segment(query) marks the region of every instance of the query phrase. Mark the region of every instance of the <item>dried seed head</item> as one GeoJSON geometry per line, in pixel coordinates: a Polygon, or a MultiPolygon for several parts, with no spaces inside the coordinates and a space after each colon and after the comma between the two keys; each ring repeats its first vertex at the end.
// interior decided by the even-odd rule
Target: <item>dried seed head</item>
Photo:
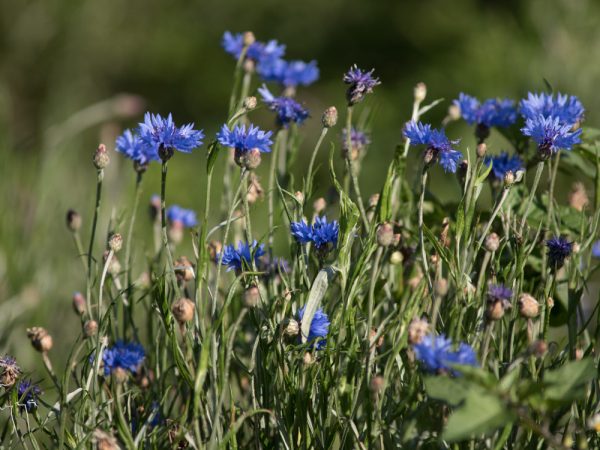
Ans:
{"type": "Polygon", "coordinates": [[[70,231],[74,232],[78,231],[81,227],[82,223],[82,219],[79,213],[72,209],[69,209],[66,216],[66,224],[70,231]]]}
{"type": "Polygon", "coordinates": [[[258,199],[262,199],[264,196],[264,190],[262,186],[259,181],[258,177],[252,172],[249,177],[249,181],[248,190],[246,196],[247,200],[249,204],[254,204],[258,199]]]}
{"type": "Polygon", "coordinates": [[[253,96],[249,96],[244,99],[243,104],[243,108],[248,111],[255,109],[257,105],[257,98],[253,96]]]}
{"type": "Polygon", "coordinates": [[[313,203],[313,210],[316,215],[320,214],[325,210],[327,206],[327,202],[326,201],[323,197],[318,197],[313,203]]]}
{"type": "Polygon", "coordinates": [[[589,200],[584,184],[580,182],[577,182],[572,185],[570,193],[568,198],[570,206],[578,211],[582,211],[588,204],[589,200]]]}
{"type": "Polygon", "coordinates": [[[247,47],[255,43],[256,40],[255,37],[254,33],[250,31],[247,31],[243,33],[243,44],[246,48],[247,47]]]}
{"type": "Polygon", "coordinates": [[[44,328],[40,327],[33,327],[27,329],[27,335],[30,340],[32,345],[37,351],[45,353],[51,349],[53,345],[53,339],[44,328]]]}
{"type": "Polygon", "coordinates": [[[383,247],[387,247],[393,244],[395,240],[394,231],[392,224],[388,222],[384,222],[378,226],[376,233],[377,237],[377,241],[379,245],[383,247]]]}
{"type": "Polygon", "coordinates": [[[445,297],[447,294],[449,289],[449,285],[448,280],[444,278],[440,278],[440,279],[435,280],[434,287],[434,291],[437,296],[441,297],[445,297]]]}
{"type": "Polygon", "coordinates": [[[98,331],[98,323],[94,320],[89,320],[84,323],[83,328],[84,335],[89,338],[90,337],[92,337],[96,335],[98,331]]]}
{"type": "Polygon", "coordinates": [[[394,251],[390,256],[390,264],[394,265],[398,265],[402,264],[404,258],[403,254],[399,251],[394,251]]]}
{"type": "Polygon", "coordinates": [[[336,108],[337,107],[332,106],[327,108],[324,112],[322,116],[322,124],[324,128],[329,128],[333,127],[337,124],[338,116],[338,112],[336,108]]]}
{"type": "Polygon", "coordinates": [[[172,312],[175,318],[179,324],[183,324],[192,320],[194,316],[195,305],[194,305],[193,301],[187,298],[181,298],[172,305],[172,312]]]}
{"type": "Polygon", "coordinates": [[[519,306],[519,312],[521,316],[528,319],[535,318],[539,313],[539,305],[534,297],[527,293],[523,293],[519,298],[518,302],[519,306]]]}
{"type": "Polygon", "coordinates": [[[425,83],[421,82],[419,82],[414,88],[414,100],[416,103],[420,103],[425,100],[427,92],[427,88],[425,83]]]}
{"type": "Polygon", "coordinates": [[[181,255],[175,262],[175,268],[174,266],[176,277],[179,282],[188,282],[194,279],[194,270],[192,264],[187,257],[181,255]]]}
{"type": "Polygon", "coordinates": [[[94,154],[93,159],[94,166],[99,170],[102,170],[108,166],[110,162],[110,158],[106,147],[104,144],[100,144],[94,154]]]}
{"type": "Polygon", "coordinates": [[[116,253],[120,251],[122,247],[123,241],[121,234],[117,233],[113,233],[110,237],[108,243],[108,245],[109,249],[116,253]]]}
{"type": "Polygon", "coordinates": [[[243,168],[250,170],[254,170],[260,165],[261,161],[261,154],[259,148],[254,148],[247,151],[244,151],[236,149],[234,155],[234,160],[237,165],[243,168]]]}
{"type": "Polygon", "coordinates": [[[498,235],[494,232],[492,232],[486,237],[485,242],[485,247],[488,252],[493,252],[497,251],[499,247],[500,239],[498,235]]]}
{"type": "Polygon", "coordinates": [[[243,295],[243,302],[246,307],[254,307],[258,305],[260,298],[260,292],[258,286],[251,286],[246,289],[243,295]]]}
{"type": "Polygon", "coordinates": [[[20,368],[17,364],[15,359],[7,355],[0,357],[0,387],[8,388],[14,385],[14,384],[21,374],[22,373],[20,368]]]}
{"type": "Polygon", "coordinates": [[[298,335],[300,331],[300,326],[298,322],[294,319],[292,318],[288,318],[283,321],[281,325],[282,332],[285,336],[294,337],[298,336],[298,335]]]}
{"type": "Polygon", "coordinates": [[[113,435],[99,429],[96,429],[93,434],[95,444],[97,450],[119,450],[119,446],[117,440],[113,435]]]}
{"type": "Polygon", "coordinates": [[[76,313],[81,316],[85,314],[87,310],[86,301],[85,297],[79,292],[75,292],[72,298],[72,302],[73,308],[76,313]]]}
{"type": "Polygon", "coordinates": [[[487,152],[487,146],[486,144],[482,142],[483,143],[479,143],[476,148],[476,153],[479,158],[484,158],[487,152]]]}
{"type": "Polygon", "coordinates": [[[429,331],[429,324],[426,320],[422,319],[414,318],[409,325],[408,332],[408,342],[412,345],[416,344],[421,343],[423,339],[429,331]]]}

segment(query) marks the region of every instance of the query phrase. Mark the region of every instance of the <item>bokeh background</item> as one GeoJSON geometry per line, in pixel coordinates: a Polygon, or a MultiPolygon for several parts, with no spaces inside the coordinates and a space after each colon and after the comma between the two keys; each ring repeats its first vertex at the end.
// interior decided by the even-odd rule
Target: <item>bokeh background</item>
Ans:
{"type": "MultiPolygon", "coordinates": [[[[343,112],[344,88],[340,78],[352,63],[376,71],[382,82],[366,105],[372,113],[371,131],[372,143],[360,178],[364,195],[377,191],[412,108],[412,87],[421,80],[428,85],[428,99],[445,98],[445,102],[427,115],[428,122],[440,123],[451,101],[461,90],[481,97],[508,96],[517,99],[530,90],[545,90],[545,79],[556,89],[578,95],[586,107],[588,123],[595,124],[600,117],[600,96],[596,95],[600,71],[600,2],[589,0],[418,0],[410,1],[308,0],[289,2],[270,0],[237,1],[132,0],[78,1],[58,0],[0,0],[0,352],[16,355],[24,368],[32,369],[40,363],[24,337],[26,326],[43,325],[54,335],[58,360],[79,331],[78,320],[70,309],[72,292],[85,289],[81,268],[63,219],[68,208],[75,208],[84,216],[83,237],[86,241],[93,210],[95,175],[90,156],[100,141],[113,150],[115,135],[140,120],[144,111],[172,112],[179,123],[193,121],[212,137],[226,116],[234,62],[220,47],[222,32],[253,30],[259,40],[275,39],[287,44],[287,59],[318,60],[322,78],[314,86],[299,89],[298,97],[313,114],[305,126],[301,151],[310,152],[319,131],[319,119],[323,108],[334,104],[343,112]]],[[[203,199],[205,147],[192,155],[175,158],[170,165],[169,201],[199,210],[203,199]]],[[[105,233],[109,216],[118,221],[132,202],[134,177],[129,163],[115,153],[106,175],[100,240],[105,233]]],[[[455,182],[441,176],[434,178],[433,191],[442,197],[459,193],[455,182]]],[[[146,176],[144,198],[159,190],[158,169],[153,167],[146,176]]],[[[450,135],[464,135],[462,147],[473,146],[472,131],[462,124],[451,124],[450,135]]],[[[261,110],[252,119],[265,127],[272,127],[272,116],[261,110]]],[[[142,208],[138,233],[142,238],[149,228],[142,208]]],[[[493,135],[491,151],[499,151],[504,141],[493,135]]],[[[559,190],[557,198],[565,202],[567,193],[559,190]]],[[[300,158],[298,170],[302,170],[307,158],[300,158]]],[[[192,254],[189,238],[184,253],[192,254]]],[[[334,143],[339,138],[339,129],[332,134],[334,143]]],[[[138,257],[146,250],[140,243],[138,257]]]]}

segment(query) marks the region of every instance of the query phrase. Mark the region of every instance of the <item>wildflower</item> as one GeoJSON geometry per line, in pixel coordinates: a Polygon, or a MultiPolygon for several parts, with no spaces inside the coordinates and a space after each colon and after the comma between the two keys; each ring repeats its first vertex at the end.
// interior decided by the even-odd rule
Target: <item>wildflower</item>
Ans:
{"type": "Polygon", "coordinates": [[[492,169],[490,175],[494,180],[502,181],[507,173],[511,171],[514,175],[518,171],[524,168],[522,159],[517,154],[510,157],[507,152],[503,152],[497,156],[490,156],[485,159],[486,166],[492,163],[492,169]]]}
{"type": "Polygon", "coordinates": [[[318,251],[328,251],[330,244],[334,249],[337,245],[339,230],[339,225],[337,221],[327,222],[326,216],[321,217],[317,217],[313,225],[308,225],[306,221],[294,222],[291,225],[291,232],[292,234],[300,244],[312,243],[318,251]]]}
{"type": "Polygon", "coordinates": [[[154,147],[146,145],[138,135],[127,129],[122,135],[117,138],[116,143],[116,150],[121,153],[134,162],[137,171],[143,171],[151,161],[156,161],[160,160],[157,152],[154,147]]]}
{"type": "Polygon", "coordinates": [[[425,154],[426,163],[438,161],[445,171],[455,173],[462,157],[461,153],[451,146],[458,144],[459,140],[449,140],[446,136],[443,130],[432,129],[430,124],[423,124],[420,122],[411,121],[406,123],[403,132],[404,136],[409,139],[413,145],[423,145],[427,146],[427,150],[425,154]]]}
{"type": "Polygon", "coordinates": [[[572,251],[573,244],[563,237],[554,237],[546,241],[546,245],[548,249],[549,264],[552,269],[557,269],[561,268],[564,264],[565,259],[571,255],[572,251]]]}
{"type": "Polygon", "coordinates": [[[202,145],[202,140],[205,134],[200,130],[195,130],[193,122],[177,128],[170,113],[165,119],[158,114],[154,115],[148,112],[144,115],[144,122],[139,124],[139,133],[141,141],[149,148],[145,151],[155,153],[164,161],[168,160],[173,154],[174,150],[186,153],[190,153],[194,149],[202,145]]]}
{"type": "Polygon", "coordinates": [[[345,159],[350,155],[351,155],[352,160],[356,160],[361,152],[365,147],[371,143],[370,138],[368,134],[353,127],[352,126],[350,133],[350,152],[348,146],[348,139],[347,130],[345,129],[342,130],[342,152],[345,159]]]}
{"type": "Polygon", "coordinates": [[[489,320],[500,320],[504,315],[505,310],[511,308],[510,300],[513,294],[512,290],[501,284],[495,285],[493,284],[489,286],[487,296],[487,309],[486,313],[489,320]]]}
{"type": "Polygon", "coordinates": [[[73,209],[69,209],[66,216],[66,221],[68,229],[73,232],[77,232],[81,227],[82,223],[82,219],[80,214],[74,210],[73,209]]]}
{"type": "MultiPolygon", "coordinates": [[[[102,357],[104,375],[107,376],[112,372],[118,369],[135,374],[138,372],[145,358],[145,352],[143,347],[138,343],[132,342],[126,343],[123,341],[117,341],[113,346],[104,350],[102,357]]],[[[93,361],[93,354],[90,360],[93,361]]]]}
{"type": "Polygon", "coordinates": [[[451,364],[456,364],[476,366],[477,364],[475,353],[471,346],[461,342],[456,350],[452,350],[452,342],[443,335],[435,336],[431,334],[424,337],[421,342],[413,345],[416,357],[423,365],[426,371],[433,373],[448,372],[457,375],[457,371],[451,368],[451,364]]]}
{"type": "Polygon", "coordinates": [[[273,132],[269,131],[262,131],[257,127],[250,124],[248,128],[244,125],[236,126],[232,131],[228,127],[224,124],[221,130],[217,135],[217,139],[222,146],[234,148],[236,151],[247,152],[253,149],[257,149],[261,152],[265,152],[267,153],[271,151],[270,147],[273,143],[270,138],[273,132]]]}
{"type": "Polygon", "coordinates": [[[7,388],[13,385],[21,374],[22,373],[21,369],[18,365],[15,358],[6,355],[1,357],[0,358],[0,387],[4,387],[7,388]]]}
{"type": "Polygon", "coordinates": [[[373,77],[374,68],[370,71],[363,71],[354,64],[344,76],[343,79],[344,83],[349,85],[346,94],[348,104],[351,106],[362,101],[366,95],[372,93],[375,86],[381,84],[378,78],[373,77]]]}
{"type": "Polygon", "coordinates": [[[589,202],[589,200],[584,184],[580,182],[575,182],[572,186],[571,190],[568,197],[569,205],[578,211],[582,211],[586,207],[589,202]]]}
{"type": "Polygon", "coordinates": [[[183,208],[177,205],[172,205],[167,209],[166,213],[168,221],[173,225],[178,225],[187,228],[192,228],[198,225],[196,213],[192,210],[183,208]]]}
{"type": "Polygon", "coordinates": [[[277,113],[277,122],[279,125],[287,128],[291,123],[295,123],[299,125],[303,123],[309,115],[307,110],[303,108],[300,104],[290,97],[275,97],[268,89],[265,85],[258,89],[258,90],[262,97],[264,102],[268,105],[269,109],[277,113]]]}
{"type": "Polygon", "coordinates": [[[93,156],[93,163],[97,170],[102,170],[108,166],[110,162],[110,158],[106,147],[104,144],[100,144],[95,152],[93,156]]]}
{"type": "MultiPolygon", "coordinates": [[[[330,322],[326,313],[323,312],[322,308],[318,308],[313,317],[310,326],[309,333],[307,337],[308,342],[312,342],[318,339],[315,348],[319,350],[326,346],[326,337],[328,333],[330,322]]],[[[305,311],[305,307],[303,307],[296,313],[296,318],[301,328],[302,321],[305,311]]]]}
{"type": "Polygon", "coordinates": [[[508,127],[515,123],[517,119],[517,111],[514,101],[507,99],[487,99],[482,103],[474,97],[460,92],[458,99],[454,100],[453,104],[459,107],[461,116],[469,125],[481,125],[487,128],[495,127],[508,127]]]}
{"type": "Polygon", "coordinates": [[[31,382],[31,380],[22,380],[19,384],[17,389],[19,406],[21,410],[24,410],[28,413],[30,413],[37,409],[38,405],[38,398],[42,393],[42,392],[38,385],[31,382]]]}
{"type": "Polygon", "coordinates": [[[236,249],[233,245],[228,245],[224,247],[223,251],[218,253],[216,256],[217,263],[222,258],[221,264],[229,267],[227,271],[233,270],[242,271],[244,266],[248,267],[252,265],[252,260],[258,266],[260,257],[265,254],[264,249],[264,244],[258,244],[256,240],[250,244],[239,241],[236,249]]]}
{"type": "Polygon", "coordinates": [[[287,88],[294,88],[300,85],[307,86],[318,80],[319,76],[319,71],[316,61],[305,62],[300,60],[288,61],[281,59],[274,60],[263,60],[257,67],[257,72],[263,80],[276,82],[287,88]]]}
{"type": "Polygon", "coordinates": [[[524,135],[529,136],[536,142],[540,156],[545,159],[556,153],[561,149],[570,150],[575,145],[581,142],[580,136],[582,132],[582,129],[572,130],[572,125],[567,123],[561,123],[559,117],[550,116],[546,117],[539,115],[533,118],[527,118],[525,126],[521,130],[524,135]]]}
{"type": "Polygon", "coordinates": [[[596,258],[600,258],[600,240],[594,243],[592,247],[592,256],[596,258]]]}
{"type": "Polygon", "coordinates": [[[33,327],[27,329],[27,334],[30,340],[33,347],[38,351],[44,353],[48,352],[53,346],[53,340],[51,335],[44,328],[40,327],[33,327]]]}
{"type": "Polygon", "coordinates": [[[256,41],[252,42],[248,41],[244,42],[244,35],[240,33],[233,34],[228,31],[223,34],[222,45],[226,52],[233,56],[235,59],[239,59],[245,44],[249,44],[247,49],[246,58],[258,64],[265,64],[271,61],[277,60],[284,56],[285,52],[285,45],[279,44],[276,40],[272,40],[266,43],[256,41]]]}
{"type": "Polygon", "coordinates": [[[534,120],[540,115],[546,118],[553,117],[558,119],[561,124],[566,124],[571,128],[583,120],[584,113],[584,109],[581,103],[576,96],[569,96],[558,93],[555,99],[554,94],[540,93],[542,94],[528,93],[528,98],[520,101],[520,111],[522,116],[526,119],[534,120]]]}

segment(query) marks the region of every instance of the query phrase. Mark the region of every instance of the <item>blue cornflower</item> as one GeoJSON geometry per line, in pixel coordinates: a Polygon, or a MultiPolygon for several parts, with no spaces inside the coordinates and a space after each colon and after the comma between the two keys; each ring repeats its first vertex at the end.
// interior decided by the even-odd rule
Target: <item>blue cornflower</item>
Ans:
{"type": "MultiPolygon", "coordinates": [[[[328,333],[330,322],[326,313],[323,312],[322,308],[317,308],[310,325],[309,334],[307,337],[307,342],[312,342],[319,339],[315,346],[318,351],[326,346],[326,337],[328,333]]],[[[305,306],[297,311],[297,319],[300,325],[305,311],[305,306]]]]}
{"type": "MultiPolygon", "coordinates": [[[[369,136],[364,132],[352,127],[350,134],[350,143],[352,150],[359,151],[371,143],[369,136]]],[[[347,129],[342,129],[342,148],[344,151],[348,151],[347,133],[347,129]]]]}
{"type": "Polygon", "coordinates": [[[270,59],[260,63],[257,68],[257,73],[266,81],[271,81],[279,83],[287,88],[294,88],[300,85],[307,86],[319,79],[319,70],[316,61],[305,62],[300,60],[288,61],[281,59],[274,60],[270,59]]]}
{"type": "Polygon", "coordinates": [[[205,134],[200,130],[195,130],[193,123],[187,124],[181,127],[177,127],[173,121],[171,113],[166,119],[158,114],[154,115],[147,112],[144,117],[144,122],[139,124],[139,132],[140,138],[144,144],[151,149],[147,151],[152,151],[159,155],[162,159],[168,159],[172,156],[174,149],[185,153],[189,153],[194,149],[202,145],[202,140],[205,134]]]}
{"type": "Polygon", "coordinates": [[[430,334],[424,337],[422,341],[413,346],[416,358],[422,363],[425,370],[432,373],[436,373],[449,371],[457,376],[457,371],[451,368],[450,364],[458,364],[476,366],[477,362],[474,350],[468,344],[460,343],[456,352],[452,348],[452,341],[443,335],[435,336],[430,334]]]}
{"type": "Polygon", "coordinates": [[[267,87],[263,85],[258,90],[262,97],[264,102],[268,105],[269,109],[277,113],[277,121],[280,126],[288,127],[290,123],[302,124],[309,116],[308,111],[301,105],[293,99],[289,97],[276,97],[269,91],[267,87]]]}
{"type": "Polygon", "coordinates": [[[24,410],[28,413],[30,413],[37,409],[38,405],[38,398],[42,393],[42,392],[38,385],[31,382],[31,380],[23,380],[19,382],[17,390],[19,406],[21,410],[24,410]]]}
{"type": "Polygon", "coordinates": [[[379,79],[374,77],[373,76],[374,68],[370,71],[363,71],[354,64],[349,70],[345,75],[344,73],[343,82],[349,85],[346,95],[349,105],[353,105],[362,101],[366,95],[373,92],[373,88],[381,83],[379,79]]]}
{"type": "Polygon", "coordinates": [[[546,245],[548,249],[548,259],[550,267],[554,269],[560,269],[564,264],[565,259],[569,257],[572,253],[573,243],[568,241],[567,239],[561,236],[562,237],[554,237],[546,241],[546,245]]]}
{"type": "Polygon", "coordinates": [[[166,212],[167,218],[171,224],[179,224],[183,226],[183,227],[192,228],[198,225],[197,217],[195,211],[188,209],[183,208],[177,205],[173,205],[168,208],[166,212]]]}
{"type": "Polygon", "coordinates": [[[495,301],[506,301],[510,300],[514,292],[509,288],[501,284],[491,284],[488,288],[488,299],[495,301]]]}
{"type": "Polygon", "coordinates": [[[509,156],[508,152],[503,152],[497,156],[487,156],[484,163],[489,166],[490,162],[493,164],[490,176],[499,181],[503,180],[506,173],[511,171],[514,175],[518,171],[524,169],[523,160],[517,155],[509,156]]]}
{"type": "Polygon", "coordinates": [[[293,222],[291,225],[291,233],[300,244],[313,243],[316,249],[323,252],[332,249],[329,247],[336,248],[339,234],[339,225],[337,221],[328,222],[325,216],[321,217],[317,217],[313,225],[309,225],[305,220],[298,222],[293,222]]]}
{"type": "MultiPolygon", "coordinates": [[[[105,349],[102,355],[102,359],[104,370],[104,375],[107,376],[116,369],[122,369],[136,375],[145,358],[145,352],[143,347],[138,343],[133,342],[127,343],[118,340],[112,347],[105,349]]],[[[89,361],[93,361],[94,357],[93,354],[89,361]]]]}
{"type": "Polygon", "coordinates": [[[3,355],[5,356],[0,357],[0,387],[8,387],[12,386],[21,374],[21,369],[18,365],[16,359],[8,355],[3,355]]]}
{"type": "Polygon", "coordinates": [[[533,118],[527,118],[525,127],[521,129],[524,135],[529,136],[536,142],[541,157],[546,158],[557,152],[561,149],[570,150],[575,145],[581,143],[580,136],[583,130],[579,129],[572,131],[572,124],[560,122],[559,117],[538,115],[533,118]]]}
{"type": "Polygon", "coordinates": [[[576,96],[569,96],[558,93],[555,98],[553,94],[547,94],[545,93],[537,94],[529,92],[528,98],[520,101],[520,112],[525,119],[535,119],[541,115],[546,118],[553,117],[558,118],[561,124],[567,124],[572,126],[582,121],[585,110],[576,96]]]}
{"type": "MultiPolygon", "coordinates": [[[[264,43],[256,41],[249,46],[246,54],[246,58],[251,60],[256,63],[261,64],[280,59],[285,55],[285,45],[281,45],[275,40],[271,40],[270,42],[264,43]]],[[[223,34],[222,45],[226,52],[238,59],[242,52],[244,45],[244,39],[242,33],[233,34],[228,31],[223,34]]]]}
{"type": "Polygon", "coordinates": [[[428,151],[432,152],[431,157],[431,161],[438,160],[445,172],[450,172],[455,173],[462,158],[462,154],[451,146],[458,144],[459,140],[449,140],[446,136],[443,130],[432,129],[430,124],[423,124],[420,122],[410,121],[406,123],[402,133],[406,138],[410,139],[410,143],[414,145],[426,145],[428,151]]]}
{"type": "Polygon", "coordinates": [[[138,135],[133,133],[130,129],[126,129],[123,134],[116,139],[116,150],[132,160],[135,164],[141,168],[143,168],[148,165],[151,161],[160,160],[155,148],[146,145],[138,135]]]}
{"type": "Polygon", "coordinates": [[[244,125],[238,125],[232,131],[224,124],[217,136],[218,142],[225,147],[231,147],[240,152],[246,152],[257,148],[261,152],[270,152],[272,143],[271,137],[272,133],[271,131],[262,131],[257,127],[250,124],[248,128],[244,125]]]}
{"type": "Polygon", "coordinates": [[[594,243],[592,247],[592,256],[596,258],[600,258],[600,240],[594,243]]]}
{"type": "Polygon", "coordinates": [[[484,126],[488,128],[495,126],[500,127],[507,127],[515,123],[517,119],[517,111],[513,100],[507,99],[487,99],[482,103],[474,97],[460,92],[458,100],[454,100],[454,104],[459,107],[463,119],[470,125],[476,124],[484,126]]]}
{"type": "Polygon", "coordinates": [[[227,271],[233,270],[242,271],[244,266],[250,267],[253,259],[256,266],[260,264],[259,258],[265,254],[264,248],[264,244],[258,244],[256,240],[252,244],[244,243],[239,240],[237,248],[232,245],[228,245],[223,248],[222,253],[218,253],[215,258],[217,263],[222,258],[222,265],[228,266],[227,271]]]}

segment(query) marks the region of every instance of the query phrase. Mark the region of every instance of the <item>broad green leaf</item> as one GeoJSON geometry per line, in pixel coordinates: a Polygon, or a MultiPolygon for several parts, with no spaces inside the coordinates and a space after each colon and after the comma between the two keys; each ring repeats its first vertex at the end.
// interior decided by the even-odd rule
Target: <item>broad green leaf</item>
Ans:
{"type": "Polygon", "coordinates": [[[597,372],[594,362],[592,358],[587,358],[582,360],[569,362],[560,368],[546,372],[543,380],[545,387],[543,394],[544,398],[551,401],[560,402],[569,402],[583,394],[585,385],[596,376],[597,372]]]}

